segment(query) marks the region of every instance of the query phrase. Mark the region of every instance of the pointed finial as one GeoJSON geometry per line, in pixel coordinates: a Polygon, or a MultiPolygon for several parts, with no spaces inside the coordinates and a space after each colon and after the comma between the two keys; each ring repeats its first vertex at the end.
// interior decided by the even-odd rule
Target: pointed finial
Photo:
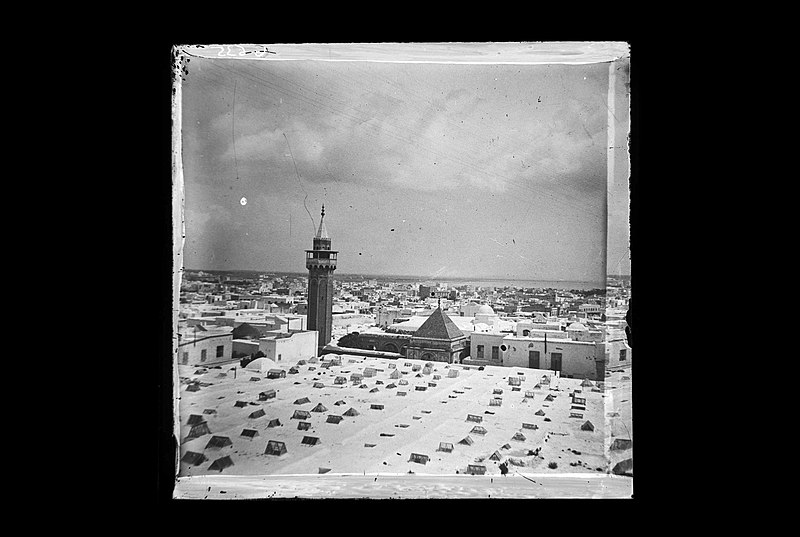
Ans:
{"type": "Polygon", "coordinates": [[[328,237],[326,228],[324,222],[324,216],[325,214],[324,205],[323,203],[321,213],[321,217],[317,233],[315,238],[323,238],[327,239],[328,237]]]}

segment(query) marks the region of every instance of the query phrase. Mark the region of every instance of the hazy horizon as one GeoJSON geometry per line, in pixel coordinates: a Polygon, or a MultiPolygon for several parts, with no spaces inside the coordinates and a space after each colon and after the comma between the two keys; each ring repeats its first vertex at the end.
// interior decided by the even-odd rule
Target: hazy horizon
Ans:
{"type": "MultiPolygon", "coordinates": [[[[338,273],[334,275],[334,279],[351,279],[360,278],[364,280],[372,279],[387,280],[396,280],[408,282],[412,281],[416,283],[451,283],[457,285],[472,283],[497,283],[499,287],[527,287],[548,288],[548,285],[514,285],[519,283],[543,284],[560,284],[552,287],[567,289],[579,287],[584,290],[596,288],[601,289],[606,287],[607,281],[529,279],[525,278],[462,277],[440,278],[429,278],[419,275],[387,274],[347,273],[338,273]],[[576,284],[576,287],[566,287],[570,284],[576,284]]],[[[271,271],[244,269],[202,269],[192,268],[184,270],[189,272],[224,273],[238,273],[257,274],[266,273],[291,276],[302,278],[307,276],[306,271],[271,271]]],[[[630,278],[630,275],[608,275],[608,277],[615,277],[630,278]]]]}
{"type": "MultiPolygon", "coordinates": [[[[552,282],[566,282],[593,283],[597,280],[548,279],[544,278],[508,277],[476,276],[442,277],[429,277],[417,274],[382,274],[358,272],[342,272],[337,270],[334,274],[334,279],[338,276],[357,276],[383,278],[394,278],[415,279],[421,281],[475,280],[504,281],[510,280],[552,282]]],[[[263,269],[220,269],[198,268],[188,268],[184,267],[184,272],[217,272],[268,273],[298,275],[304,276],[308,274],[306,269],[295,271],[269,270],[263,269]]],[[[624,275],[610,274],[606,277],[614,277],[618,276],[627,277],[631,275],[624,275]]]]}

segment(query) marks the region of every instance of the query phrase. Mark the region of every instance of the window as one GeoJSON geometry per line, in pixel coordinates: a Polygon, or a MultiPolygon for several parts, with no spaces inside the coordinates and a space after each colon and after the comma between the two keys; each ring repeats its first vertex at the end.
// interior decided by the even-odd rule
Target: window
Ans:
{"type": "Polygon", "coordinates": [[[224,345],[221,345],[216,347],[216,357],[223,357],[224,353],[224,345]]]}
{"type": "Polygon", "coordinates": [[[627,357],[626,358],[627,350],[628,349],[621,349],[619,355],[619,360],[622,361],[626,361],[627,357]]]}
{"type": "Polygon", "coordinates": [[[492,346],[492,360],[496,360],[495,361],[499,360],[499,347],[497,346],[492,346]]]}
{"type": "Polygon", "coordinates": [[[477,359],[483,359],[484,355],[484,345],[477,345],[477,359]]]}
{"type": "Polygon", "coordinates": [[[202,349],[201,352],[201,362],[205,362],[207,357],[207,351],[206,349],[202,349]]]}

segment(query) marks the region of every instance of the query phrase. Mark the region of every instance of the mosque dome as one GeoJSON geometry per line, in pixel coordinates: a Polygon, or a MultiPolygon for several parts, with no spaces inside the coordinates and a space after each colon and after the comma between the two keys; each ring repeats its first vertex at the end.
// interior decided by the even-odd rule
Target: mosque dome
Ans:
{"type": "Polygon", "coordinates": [[[571,324],[567,327],[568,332],[569,331],[588,331],[588,329],[586,326],[579,322],[575,322],[571,324]]]}
{"type": "Polygon", "coordinates": [[[480,315],[494,315],[495,313],[491,306],[484,304],[477,310],[477,314],[480,315]]]}

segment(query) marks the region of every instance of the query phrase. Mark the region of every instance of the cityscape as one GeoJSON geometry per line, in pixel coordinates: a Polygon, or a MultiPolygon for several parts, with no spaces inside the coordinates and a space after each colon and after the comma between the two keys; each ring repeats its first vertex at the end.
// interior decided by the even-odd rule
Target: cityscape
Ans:
{"type": "MultiPolygon", "coordinates": [[[[431,130],[407,131],[402,143],[434,152],[437,163],[458,154],[457,167],[430,172],[435,185],[395,182],[407,171],[399,148],[378,150],[382,157],[399,161],[376,194],[374,184],[345,179],[355,165],[317,147],[333,145],[332,125],[362,109],[346,107],[343,94],[320,92],[355,75],[347,62],[319,66],[302,62],[257,62],[256,68],[204,57],[195,49],[183,60],[182,97],[182,222],[176,254],[174,359],[175,433],[178,443],[175,497],[199,499],[286,497],[453,498],[632,497],[632,348],[627,318],[632,290],[627,245],[627,161],[612,168],[616,148],[604,150],[595,139],[626,139],[627,126],[605,127],[611,108],[571,89],[593,77],[622,117],[627,97],[613,65],[563,66],[530,66],[530,80],[546,81],[511,104],[484,104],[486,97],[471,99],[500,78],[503,73],[471,68],[414,86],[403,82],[402,76],[439,73],[424,66],[403,66],[399,72],[381,63],[365,76],[367,121],[385,121],[372,132],[374,146],[396,137],[389,129],[404,125],[392,112],[415,96],[429,102],[422,88],[449,87],[455,103],[435,132],[446,139],[465,121],[481,121],[487,110],[526,114],[525,121],[555,117],[568,134],[551,152],[566,151],[581,162],[553,165],[554,157],[530,152],[514,140],[497,159],[530,158],[530,163],[495,175],[487,158],[473,177],[462,171],[473,164],[456,149],[460,141],[423,143],[431,130]],[[530,104],[548,100],[550,86],[561,101],[550,111],[529,111],[530,104]],[[324,135],[305,132],[311,119],[328,124],[324,135]],[[262,115],[240,104],[249,100],[271,110],[262,115]],[[571,137],[578,126],[587,133],[576,150],[571,137]],[[482,214],[478,207],[495,203],[506,209],[482,214]],[[280,110],[293,99],[299,101],[291,115],[280,110]],[[538,162],[537,176],[524,175],[538,162]],[[269,158],[269,143],[281,147],[269,158]],[[380,115],[389,98],[388,119],[380,115]],[[326,86],[315,77],[331,75],[326,86]],[[386,80],[391,91],[376,90],[386,80]]],[[[516,125],[497,130],[487,122],[491,136],[524,138],[516,125]]],[[[364,143],[351,123],[341,128],[351,142],[364,143]]],[[[373,159],[368,149],[358,149],[357,160],[373,159]]],[[[377,164],[370,173],[383,177],[377,164]]]]}

